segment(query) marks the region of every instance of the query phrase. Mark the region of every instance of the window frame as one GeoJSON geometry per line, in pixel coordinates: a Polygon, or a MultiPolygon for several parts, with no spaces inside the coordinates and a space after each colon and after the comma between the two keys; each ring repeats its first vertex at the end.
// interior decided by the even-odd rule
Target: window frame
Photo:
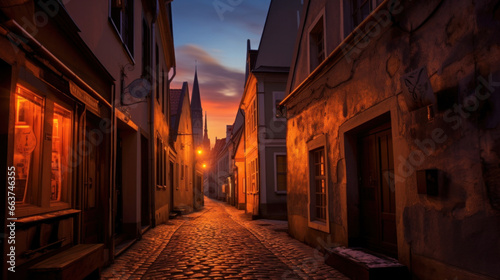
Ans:
{"type": "MultiPolygon", "coordinates": [[[[343,16],[341,34],[343,35],[343,39],[348,37],[350,33],[352,33],[373,11],[377,9],[377,7],[381,5],[385,0],[343,0],[341,5],[346,5],[346,7],[342,7],[342,18],[343,16]],[[361,18],[359,22],[355,24],[354,17],[355,12],[354,9],[354,2],[368,2],[370,6],[369,7],[369,12],[367,16],[363,18],[361,18]]],[[[356,9],[359,11],[360,9],[356,9]]],[[[358,6],[361,7],[361,5],[358,6]]]]}
{"type": "MultiPolygon", "coordinates": [[[[24,203],[16,203],[16,218],[24,217],[71,208],[73,204],[74,173],[70,162],[71,158],[70,153],[75,150],[75,145],[76,129],[77,125],[74,104],[68,104],[69,100],[63,100],[59,98],[52,92],[43,92],[20,80],[16,85],[16,90],[11,94],[15,97],[18,93],[21,97],[31,94],[41,99],[41,123],[40,134],[36,140],[39,147],[38,163],[40,167],[36,175],[35,182],[31,183],[31,188],[26,195],[28,202],[24,203]],[[67,157],[69,169],[67,175],[67,185],[65,189],[61,186],[61,196],[59,200],[51,200],[52,154],[52,141],[47,138],[48,134],[52,140],[53,132],[53,127],[54,109],[56,106],[68,111],[71,114],[69,120],[71,124],[69,133],[67,157]]],[[[16,120],[10,123],[14,129],[16,120]]],[[[14,166],[14,160],[12,157],[12,163],[14,166]]],[[[15,141],[15,135],[12,139],[15,141]]],[[[16,175],[18,173],[16,167],[16,175]]],[[[14,156],[14,150],[12,155],[14,156]]]]}
{"type": "Polygon", "coordinates": [[[288,169],[287,154],[283,152],[277,152],[279,153],[274,153],[273,159],[274,157],[274,169],[275,193],[280,194],[287,194],[287,189],[288,185],[287,181],[288,169]],[[285,191],[281,190],[278,189],[278,168],[277,164],[278,162],[277,158],[280,156],[284,156],[285,158],[286,169],[285,172],[285,191]]]}
{"type": "MultiPolygon", "coordinates": [[[[326,41],[327,41],[326,36],[326,15],[324,7],[316,17],[313,22],[309,27],[307,35],[308,35],[307,40],[307,51],[308,57],[307,55],[309,69],[309,73],[312,73],[322,62],[326,60],[327,56],[326,41]],[[312,62],[312,41],[314,38],[314,31],[321,22],[323,37],[323,59],[320,61],[318,60],[316,65],[313,66],[312,62]]],[[[317,54],[314,56],[317,57],[317,54]]]]}
{"type": "Polygon", "coordinates": [[[308,224],[309,228],[311,228],[328,233],[330,233],[329,196],[329,176],[328,153],[327,138],[325,134],[320,134],[311,140],[307,143],[308,151],[308,166],[307,170],[308,178],[308,224]],[[325,169],[324,178],[325,182],[326,208],[326,217],[324,221],[316,219],[316,208],[315,199],[316,191],[314,171],[314,152],[322,148],[324,155],[324,171],[325,169]]]}
{"type": "Polygon", "coordinates": [[[114,7],[113,2],[117,2],[118,0],[109,0],[108,5],[108,20],[111,24],[116,34],[119,38],[121,42],[123,47],[131,60],[135,63],[134,56],[135,42],[134,25],[135,15],[134,10],[135,4],[134,0],[119,0],[125,2],[121,5],[127,6],[122,8],[118,7],[114,7]],[[124,33],[123,26],[124,28],[123,19],[124,17],[128,17],[130,22],[128,24],[128,31],[130,31],[127,38],[127,42],[126,43],[124,33]],[[114,13],[115,9],[122,9],[119,13],[119,23],[115,22],[114,13]]]}

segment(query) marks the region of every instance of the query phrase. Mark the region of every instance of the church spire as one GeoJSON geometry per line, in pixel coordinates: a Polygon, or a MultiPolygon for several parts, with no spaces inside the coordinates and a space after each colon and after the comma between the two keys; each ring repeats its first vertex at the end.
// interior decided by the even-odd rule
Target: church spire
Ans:
{"type": "Polygon", "coordinates": [[[201,104],[200,91],[198,82],[197,71],[197,64],[195,67],[195,72],[192,92],[191,99],[191,108],[192,126],[194,137],[194,141],[195,147],[200,147],[203,143],[203,112],[201,104]]]}
{"type": "Polygon", "coordinates": [[[203,142],[203,146],[206,151],[209,151],[210,149],[210,141],[208,137],[208,133],[207,118],[207,113],[205,110],[205,122],[204,135],[203,142]]]}
{"type": "Polygon", "coordinates": [[[192,94],[191,101],[191,110],[202,110],[201,103],[200,93],[198,81],[197,72],[197,66],[195,66],[195,74],[194,78],[192,94]]]}
{"type": "Polygon", "coordinates": [[[207,111],[205,111],[205,126],[204,133],[205,131],[205,135],[206,137],[208,132],[207,123],[207,111]]]}

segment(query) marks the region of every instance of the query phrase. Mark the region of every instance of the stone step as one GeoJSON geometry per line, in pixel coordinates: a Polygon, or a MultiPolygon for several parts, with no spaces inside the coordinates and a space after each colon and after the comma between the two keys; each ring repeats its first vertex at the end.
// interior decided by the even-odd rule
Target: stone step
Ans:
{"type": "Polygon", "coordinates": [[[403,280],[410,279],[408,268],[400,263],[395,259],[387,256],[369,251],[363,248],[333,247],[335,248],[325,248],[327,254],[325,262],[329,265],[333,267],[352,279],[361,280],[403,280]]]}

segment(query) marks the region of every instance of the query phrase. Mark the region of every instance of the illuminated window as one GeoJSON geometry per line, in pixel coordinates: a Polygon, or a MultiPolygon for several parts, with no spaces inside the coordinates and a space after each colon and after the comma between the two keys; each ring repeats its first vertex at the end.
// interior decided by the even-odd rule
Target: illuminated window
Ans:
{"type": "Polygon", "coordinates": [[[23,88],[18,87],[15,96],[15,114],[14,159],[13,161],[16,168],[16,186],[15,190],[16,196],[16,203],[25,204],[33,203],[30,198],[36,195],[37,189],[33,188],[39,184],[39,179],[41,170],[40,166],[41,154],[41,149],[40,145],[41,141],[43,117],[43,99],[23,88]]]}
{"type": "Polygon", "coordinates": [[[311,168],[312,186],[313,192],[310,194],[314,194],[314,208],[315,220],[326,222],[326,210],[327,212],[326,203],[326,186],[325,165],[325,161],[324,148],[319,148],[311,152],[313,166],[312,164],[311,168]]]}
{"type": "Polygon", "coordinates": [[[52,151],[51,172],[52,170],[51,179],[51,200],[60,201],[62,192],[68,189],[70,184],[68,175],[69,167],[69,151],[72,127],[71,122],[71,112],[56,104],[54,106],[53,126],[52,131],[52,151]]]}
{"type": "Polygon", "coordinates": [[[71,187],[71,176],[70,151],[72,143],[73,118],[72,112],[61,105],[55,103],[49,98],[43,98],[23,87],[18,86],[15,95],[14,154],[13,163],[16,168],[16,203],[35,206],[48,205],[65,208],[60,202],[69,202],[71,187]],[[50,176],[50,182],[45,183],[41,180],[50,176]],[[49,119],[53,124],[43,126],[49,119]],[[47,143],[50,145],[42,147],[42,143],[47,143]],[[58,202],[53,205],[51,202],[58,202]]]}

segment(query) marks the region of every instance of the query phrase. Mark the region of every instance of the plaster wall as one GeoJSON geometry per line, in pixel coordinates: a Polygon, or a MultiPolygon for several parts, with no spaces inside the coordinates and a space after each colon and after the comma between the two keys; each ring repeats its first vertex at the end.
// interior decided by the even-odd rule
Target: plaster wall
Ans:
{"type": "MultiPolygon", "coordinates": [[[[500,135],[499,130],[500,99],[498,94],[500,77],[500,40],[494,33],[500,26],[500,22],[494,1],[453,1],[414,3],[403,1],[404,10],[396,19],[399,25],[391,25],[372,38],[366,46],[336,62],[319,73],[288,103],[287,144],[288,166],[288,221],[291,235],[312,245],[328,243],[349,246],[349,239],[355,230],[348,220],[349,214],[354,208],[348,203],[355,172],[349,162],[349,131],[385,113],[390,113],[394,151],[398,258],[419,279],[451,279],[468,275],[475,279],[492,279],[500,275],[500,267],[493,265],[500,262],[500,211],[494,208],[498,180],[494,181],[492,173],[498,172],[500,135]],[[322,133],[327,135],[327,146],[330,234],[307,227],[308,170],[304,165],[308,160],[307,141],[322,133]],[[410,111],[403,95],[400,79],[405,73],[425,66],[436,100],[433,119],[428,120],[426,107],[410,111]],[[437,169],[443,174],[437,197],[417,193],[416,170],[437,169]]],[[[301,49],[294,78],[297,86],[306,76],[302,69],[307,69],[305,54],[301,49]]]]}

